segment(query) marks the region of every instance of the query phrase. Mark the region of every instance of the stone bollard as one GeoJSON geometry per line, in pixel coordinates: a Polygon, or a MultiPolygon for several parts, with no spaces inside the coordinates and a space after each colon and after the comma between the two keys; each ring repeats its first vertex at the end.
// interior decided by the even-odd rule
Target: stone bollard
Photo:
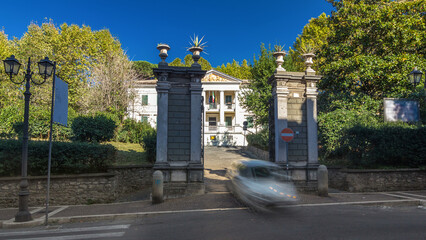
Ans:
{"type": "Polygon", "coordinates": [[[153,178],[152,197],[152,203],[154,204],[163,202],[163,175],[161,171],[158,170],[153,173],[153,178]]]}
{"type": "Polygon", "coordinates": [[[328,171],[326,166],[324,165],[320,165],[318,168],[317,176],[318,182],[318,192],[319,196],[323,196],[324,197],[328,196],[328,171]]]}

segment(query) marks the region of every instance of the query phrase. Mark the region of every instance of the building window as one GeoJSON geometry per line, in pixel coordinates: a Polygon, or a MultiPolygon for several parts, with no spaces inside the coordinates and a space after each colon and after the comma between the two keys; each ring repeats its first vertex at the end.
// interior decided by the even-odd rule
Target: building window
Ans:
{"type": "Polygon", "coordinates": [[[216,121],[216,117],[210,117],[208,118],[209,124],[209,126],[216,126],[217,122],[216,121]]]}
{"type": "Polygon", "coordinates": [[[246,118],[248,123],[247,127],[249,128],[253,128],[254,124],[253,117],[251,116],[249,116],[246,118]]]}
{"type": "Polygon", "coordinates": [[[232,125],[232,117],[225,117],[225,126],[227,127],[231,127],[232,125]]]}
{"type": "Polygon", "coordinates": [[[227,95],[226,97],[225,95],[225,103],[229,105],[230,104],[232,104],[232,96],[231,95],[227,95]]]}
{"type": "Polygon", "coordinates": [[[142,95],[142,106],[144,106],[148,105],[148,95],[142,95]]]}
{"type": "Polygon", "coordinates": [[[141,116],[141,122],[146,123],[148,123],[148,116],[141,116]]]}

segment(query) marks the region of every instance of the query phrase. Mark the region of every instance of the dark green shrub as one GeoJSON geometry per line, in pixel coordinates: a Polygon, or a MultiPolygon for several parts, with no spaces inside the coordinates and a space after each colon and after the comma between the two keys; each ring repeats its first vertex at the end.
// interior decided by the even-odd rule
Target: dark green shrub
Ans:
{"type": "Polygon", "coordinates": [[[344,136],[346,130],[351,128],[356,125],[369,126],[373,126],[377,124],[378,120],[374,113],[367,111],[354,111],[343,109],[337,109],[331,112],[318,115],[318,122],[319,134],[318,136],[320,148],[319,155],[320,153],[321,158],[339,158],[345,153],[341,151],[341,147],[344,143],[342,140],[342,136],[344,136]]]}
{"type": "Polygon", "coordinates": [[[72,140],[86,142],[102,142],[111,140],[114,136],[114,132],[116,127],[116,125],[114,121],[104,116],[80,116],[75,118],[73,122],[71,127],[73,134],[72,140]]]}
{"type": "Polygon", "coordinates": [[[123,124],[118,131],[116,139],[121,142],[140,143],[142,143],[142,139],[145,131],[152,128],[150,124],[146,122],[138,122],[133,119],[126,119],[123,124]]]}
{"type": "Polygon", "coordinates": [[[151,127],[145,129],[142,135],[141,141],[141,145],[144,149],[146,153],[147,160],[151,163],[155,163],[156,159],[156,149],[157,137],[157,133],[156,129],[155,129],[151,127]]]}
{"type": "Polygon", "coordinates": [[[246,136],[248,144],[249,145],[265,150],[268,150],[269,148],[269,132],[267,128],[265,128],[263,129],[257,133],[253,133],[249,134],[246,136]]]}
{"type": "Polygon", "coordinates": [[[365,167],[369,168],[382,167],[422,167],[426,166],[426,126],[416,126],[403,123],[382,123],[377,126],[364,126],[358,125],[346,130],[345,134],[342,140],[345,144],[341,147],[341,151],[345,152],[345,156],[350,162],[353,167],[365,167]]]}
{"type": "MultiPolygon", "coordinates": [[[[112,145],[97,144],[93,144],[81,142],[53,142],[52,147],[52,166],[51,170],[52,174],[78,174],[85,173],[106,172],[108,166],[115,162],[116,150],[112,145]]],[[[22,141],[18,140],[0,140],[0,176],[19,176],[21,172],[21,163],[22,141]]],[[[49,141],[30,141],[28,148],[28,174],[34,176],[47,175],[47,168],[49,141]]]]}

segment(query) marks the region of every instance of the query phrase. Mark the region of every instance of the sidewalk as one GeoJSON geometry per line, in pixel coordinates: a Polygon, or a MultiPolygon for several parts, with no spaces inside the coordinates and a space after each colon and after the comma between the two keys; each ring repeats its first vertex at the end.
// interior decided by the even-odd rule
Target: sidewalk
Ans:
{"type": "MultiPolygon", "coordinates": [[[[202,195],[176,199],[170,199],[160,204],[153,205],[149,200],[107,204],[68,206],[53,206],[49,208],[49,224],[57,224],[75,222],[126,219],[133,219],[144,216],[154,214],[167,214],[200,211],[228,211],[243,210],[247,208],[241,204],[228,192],[212,192],[202,195]]],[[[328,197],[321,197],[310,194],[300,194],[300,199],[298,204],[287,207],[314,207],[344,205],[367,205],[390,206],[413,206],[426,207],[426,190],[423,191],[386,192],[382,193],[330,193],[328,197]]],[[[38,226],[43,225],[45,220],[45,207],[30,209],[34,220],[29,222],[19,223],[14,223],[14,216],[18,210],[16,209],[0,209],[0,228],[16,228],[38,226]]]]}

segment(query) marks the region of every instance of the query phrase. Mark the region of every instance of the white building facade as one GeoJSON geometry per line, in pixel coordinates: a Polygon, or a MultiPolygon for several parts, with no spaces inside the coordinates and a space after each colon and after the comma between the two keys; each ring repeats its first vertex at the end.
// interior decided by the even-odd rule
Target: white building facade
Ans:
{"type": "MultiPolygon", "coordinates": [[[[241,106],[239,98],[244,81],[233,77],[215,70],[210,70],[202,80],[203,111],[203,133],[204,145],[223,146],[243,146],[248,145],[244,135],[255,131],[253,120],[253,114],[247,111],[241,106]],[[244,121],[247,121],[247,131],[242,130],[244,121]]],[[[128,117],[139,121],[148,122],[154,127],[156,127],[157,111],[157,99],[156,84],[157,80],[140,80],[136,85],[134,91],[136,95],[134,102],[130,104],[128,117]]]]}

